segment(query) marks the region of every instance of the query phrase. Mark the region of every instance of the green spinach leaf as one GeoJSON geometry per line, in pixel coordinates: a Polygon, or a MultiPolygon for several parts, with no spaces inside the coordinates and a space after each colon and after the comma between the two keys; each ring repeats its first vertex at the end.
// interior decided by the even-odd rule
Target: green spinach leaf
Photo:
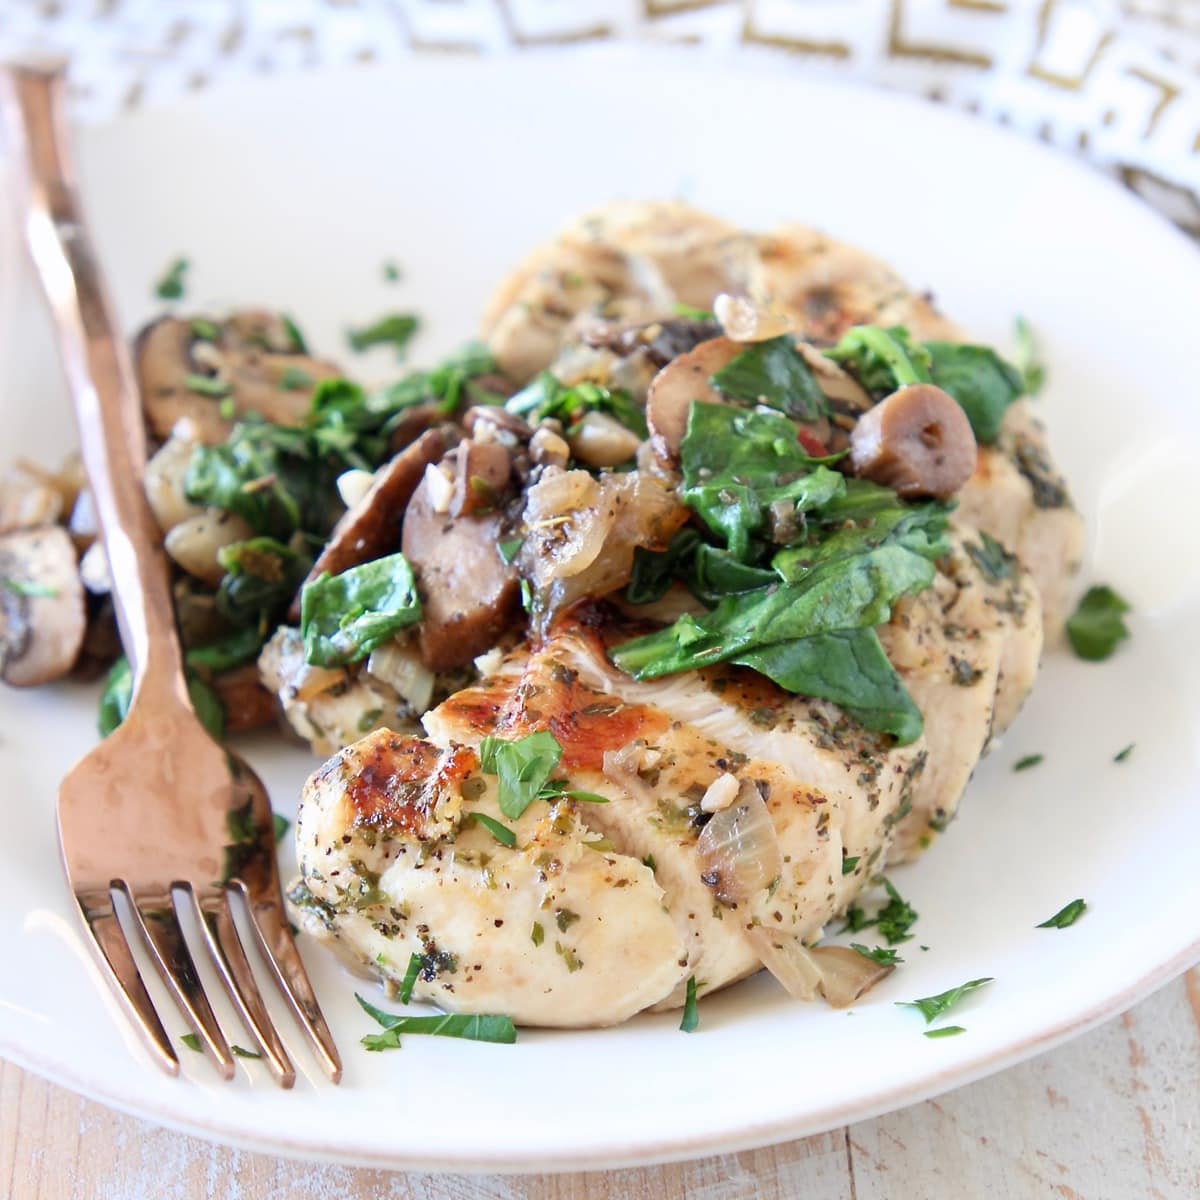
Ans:
{"type": "Polygon", "coordinates": [[[420,620],[421,607],[411,566],[401,553],[356,566],[333,577],[326,573],[304,585],[301,595],[301,633],[304,641],[306,662],[328,667],[360,661],[379,645],[395,636],[398,632],[420,620]]]}
{"type": "Polygon", "coordinates": [[[794,341],[790,336],[785,335],[751,345],[711,377],[710,382],[724,395],[749,405],[763,404],[799,421],[810,422],[818,420],[825,413],[825,398],[809,366],[796,351],[794,341]]]}
{"type": "Polygon", "coordinates": [[[1066,623],[1066,630],[1073,649],[1079,657],[1089,661],[1102,661],[1111,656],[1119,642],[1130,636],[1123,617],[1131,607],[1107,584],[1090,587],[1066,623]]]}

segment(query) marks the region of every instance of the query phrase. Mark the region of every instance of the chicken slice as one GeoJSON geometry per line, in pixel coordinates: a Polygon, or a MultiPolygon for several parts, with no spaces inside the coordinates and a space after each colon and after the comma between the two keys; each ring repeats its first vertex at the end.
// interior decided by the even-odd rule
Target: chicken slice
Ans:
{"type": "Polygon", "coordinates": [[[1072,504],[1066,484],[1050,456],[1046,434],[1030,400],[1022,399],[1013,404],[1006,413],[997,444],[981,448],[975,473],[960,492],[958,515],[963,521],[982,529],[1014,551],[1031,573],[1041,595],[1047,644],[1054,645],[1060,640],[1071,601],[1072,581],[1082,561],[1084,530],[1082,519],[1072,504]]]}
{"type": "Polygon", "coordinates": [[[651,869],[636,858],[609,851],[584,824],[575,801],[535,802],[513,822],[498,807],[495,777],[481,774],[476,751],[459,745],[441,750],[422,740],[380,730],[331,758],[305,785],[296,827],[302,883],[291,894],[309,931],[337,944],[351,960],[393,983],[403,979],[412,954],[422,961],[413,997],[459,1013],[504,1013],[525,1025],[581,1027],[617,1024],[673,992],[685,977],[686,951],[651,869]],[[483,814],[513,829],[515,847],[504,845],[471,814],[483,814]]]}
{"type": "Polygon", "coordinates": [[[919,340],[966,340],[961,330],[936,310],[928,297],[914,294],[888,264],[851,245],[832,239],[810,227],[791,223],[756,239],[768,296],[793,314],[800,332],[819,341],[837,341],[848,328],[858,324],[903,325],[919,340]]]}
{"type": "MultiPolygon", "coordinates": [[[[760,959],[742,930],[747,922],[767,923],[781,935],[807,941],[817,938],[826,922],[860,889],[869,871],[843,876],[844,858],[867,847],[844,841],[855,824],[837,798],[813,786],[784,765],[738,752],[723,736],[709,736],[654,704],[629,703],[589,686],[567,658],[568,640],[558,635],[533,654],[518,653],[520,676],[511,667],[454,696],[426,716],[425,723],[435,743],[476,745],[484,735],[517,738],[537,728],[549,729],[563,748],[562,768],[573,785],[608,796],[609,803],[589,808],[585,819],[625,853],[652,863],[668,907],[687,944],[686,974],[695,977],[700,994],[725,986],[760,968],[760,959]],[[747,779],[765,798],[784,863],[775,886],[737,913],[721,907],[705,882],[696,842],[718,796],[729,802],[747,779]]],[[[657,1007],[677,1007],[685,1001],[683,982],[657,1007]]]]}
{"type": "Polygon", "coordinates": [[[941,560],[932,588],[898,602],[890,623],[878,630],[883,647],[923,715],[930,759],[911,792],[911,808],[899,822],[888,856],[892,862],[915,858],[952,819],[967,784],[994,731],[1010,722],[1034,683],[1042,644],[1040,605],[1034,585],[1013,556],[1001,554],[991,563],[976,532],[955,524],[951,530],[951,552],[941,560]]]}

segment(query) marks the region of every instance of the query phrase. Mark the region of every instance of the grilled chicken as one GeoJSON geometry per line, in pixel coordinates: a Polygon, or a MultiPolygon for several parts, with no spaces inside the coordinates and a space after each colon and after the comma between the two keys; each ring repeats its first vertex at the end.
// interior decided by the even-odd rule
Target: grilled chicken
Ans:
{"type": "Polygon", "coordinates": [[[881,643],[924,717],[929,760],[912,790],[910,810],[899,823],[889,861],[904,861],[917,855],[951,820],[973,771],[995,733],[1008,726],[1034,683],[1042,644],[1041,610],[1034,585],[1015,557],[996,548],[990,555],[976,531],[959,525],[952,528],[952,551],[940,563],[933,587],[904,599],[895,607],[891,622],[879,630],[881,643]]]}
{"type": "MultiPolygon", "coordinates": [[[[834,340],[855,324],[903,325],[919,339],[966,341],[964,331],[937,311],[928,297],[914,293],[889,266],[862,251],[801,225],[788,225],[754,238],[715,218],[680,204],[622,202],[588,214],[533,254],[494,295],[484,327],[494,350],[531,373],[550,365],[560,353],[566,376],[622,380],[610,352],[604,360],[580,359],[577,342],[584,316],[621,314],[625,320],[669,319],[677,302],[708,309],[719,290],[767,297],[794,317],[797,334],[821,343],[834,340]],[[613,254],[644,265],[639,277],[654,276],[654,288],[628,283],[638,273],[589,272],[580,269],[579,242],[594,256],[613,254]],[[547,277],[561,280],[574,270],[572,297],[546,293],[547,277]],[[604,295],[601,303],[579,281],[593,279],[604,295]]],[[[1083,528],[1029,401],[1020,400],[1009,409],[997,444],[980,448],[977,471],[961,492],[961,516],[1017,553],[1033,577],[1042,596],[1047,641],[1052,644],[1060,637],[1082,548],[1083,528]]]]}
{"type": "Polygon", "coordinates": [[[569,799],[534,804],[513,823],[497,807],[495,777],[481,774],[475,750],[460,746],[441,750],[419,739],[380,730],[331,758],[306,784],[296,827],[303,883],[291,893],[309,932],[338,942],[354,960],[371,964],[386,981],[403,980],[412,954],[423,964],[412,996],[450,1011],[473,1013],[504,1012],[521,1024],[578,1027],[618,1023],[671,993],[685,976],[686,951],[675,921],[663,908],[663,892],[650,868],[635,857],[609,850],[583,820],[582,806],[569,799]],[[472,814],[481,814],[511,826],[517,840],[514,849],[501,844],[472,814]]]}

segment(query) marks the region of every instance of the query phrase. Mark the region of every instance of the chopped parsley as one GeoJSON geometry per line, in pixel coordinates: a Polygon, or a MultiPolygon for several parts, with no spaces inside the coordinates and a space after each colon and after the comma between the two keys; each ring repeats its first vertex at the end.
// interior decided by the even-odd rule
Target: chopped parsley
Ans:
{"type": "Polygon", "coordinates": [[[195,1052],[203,1052],[198,1035],[191,1032],[182,1034],[180,1039],[183,1044],[195,1052]]]}
{"type": "Polygon", "coordinates": [[[897,1002],[897,1006],[914,1008],[921,1012],[927,1024],[932,1022],[955,1006],[967,995],[993,982],[992,977],[984,977],[966,982],[937,995],[908,1002],[897,1002]]]}
{"type": "Polygon", "coordinates": [[[920,915],[903,899],[888,879],[880,877],[877,882],[883,886],[888,897],[887,903],[872,917],[859,905],[853,905],[845,911],[846,923],[839,932],[857,933],[866,928],[877,927],[889,944],[894,946],[911,939],[910,929],[920,915]]]}
{"type": "Polygon", "coordinates": [[[964,547],[970,557],[980,571],[991,583],[1012,577],[1016,560],[999,541],[983,531],[979,531],[979,543],[965,542],[964,547]]]}
{"type": "Polygon", "coordinates": [[[402,271],[399,265],[393,260],[386,260],[382,266],[382,273],[384,280],[390,283],[394,283],[400,281],[402,277],[402,271]]]}
{"type": "Polygon", "coordinates": [[[933,1039],[955,1036],[966,1032],[964,1027],[956,1025],[951,1025],[923,1031],[923,1036],[933,1039]]]}
{"type": "Polygon", "coordinates": [[[465,814],[466,819],[472,820],[480,825],[493,835],[496,841],[509,848],[515,847],[517,838],[514,831],[500,822],[485,814],[475,811],[465,814]]]}
{"type": "Polygon", "coordinates": [[[1037,395],[1044,386],[1046,375],[1045,368],[1041,361],[1031,326],[1023,316],[1018,315],[1015,319],[1014,328],[1017,349],[1013,363],[1022,376],[1025,394],[1032,396],[1037,395]]]}
{"type": "Polygon", "coordinates": [[[676,303],[673,307],[674,315],[700,323],[710,324],[715,322],[716,318],[713,312],[696,307],[681,303],[676,303]]]}
{"type": "Polygon", "coordinates": [[[1116,763],[1124,763],[1130,756],[1135,748],[1136,743],[1130,743],[1115,755],[1113,761],[1116,763]]]}
{"type": "Polygon", "coordinates": [[[414,953],[410,955],[405,974],[399,988],[398,994],[402,1003],[407,1004],[411,1001],[412,994],[417,980],[424,966],[424,958],[420,955],[414,953]]]}
{"type": "Polygon", "coordinates": [[[498,546],[500,554],[505,563],[511,564],[517,556],[524,542],[524,538],[514,538],[499,542],[498,546]]]}
{"type": "Polygon", "coordinates": [[[699,1022],[696,979],[694,975],[689,977],[687,981],[685,1003],[679,1029],[684,1032],[689,1033],[693,1032],[698,1028],[699,1022]]]}
{"type": "Polygon", "coordinates": [[[419,328],[419,318],[413,314],[390,314],[367,326],[357,329],[348,330],[347,337],[351,348],[357,353],[379,345],[392,345],[401,357],[407,346],[419,328]]]}
{"type": "Polygon", "coordinates": [[[534,945],[539,947],[543,944],[545,935],[543,926],[538,922],[534,922],[531,931],[531,940],[534,945]]]}
{"type": "Polygon", "coordinates": [[[8,578],[0,578],[0,584],[4,589],[17,596],[29,598],[57,598],[60,594],[58,590],[50,586],[30,581],[19,580],[8,578]]]}
{"type": "Polygon", "coordinates": [[[216,341],[220,335],[220,327],[216,324],[203,318],[196,318],[190,321],[190,330],[194,337],[207,341],[216,341]]]}
{"type": "Polygon", "coordinates": [[[366,1035],[360,1042],[368,1051],[380,1051],[400,1048],[400,1036],[405,1033],[448,1037],[496,1043],[511,1044],[516,1041],[516,1029],[510,1017],[483,1013],[479,1015],[453,1014],[430,1016],[406,1016],[387,1013],[375,1007],[356,993],[356,999],[365,1012],[385,1030],[383,1034],[366,1035]]]}
{"type": "Polygon", "coordinates": [[[155,294],[159,299],[168,300],[177,300],[183,297],[185,290],[185,280],[190,264],[188,259],[180,257],[172,261],[155,286],[155,294]]]}
{"type": "Polygon", "coordinates": [[[1070,902],[1048,919],[1035,927],[1038,928],[1052,928],[1061,929],[1066,928],[1075,923],[1087,910],[1087,904],[1084,899],[1079,898],[1070,902]]]}
{"type": "Polygon", "coordinates": [[[861,856],[850,856],[843,858],[842,865],[842,875],[846,876],[853,873],[861,859],[861,856]]]}
{"type": "Polygon", "coordinates": [[[280,387],[285,390],[304,390],[313,386],[314,380],[309,373],[295,366],[290,366],[285,369],[280,379],[280,387]]]}
{"type": "Polygon", "coordinates": [[[217,398],[221,398],[229,396],[231,389],[230,385],[227,381],[215,376],[196,373],[187,373],[184,382],[187,389],[196,394],[217,398]]]}
{"type": "Polygon", "coordinates": [[[608,803],[607,798],[598,794],[568,787],[565,779],[551,777],[562,759],[562,747],[549,731],[537,731],[511,742],[495,736],[484,737],[479,748],[481,771],[498,778],[498,802],[502,812],[511,819],[518,819],[535,799],[551,801],[563,797],[586,803],[608,803]]]}
{"type": "Polygon", "coordinates": [[[1040,753],[1036,753],[1024,756],[1017,760],[1013,767],[1013,771],[1021,771],[1029,769],[1041,764],[1044,760],[1044,755],[1040,753]]]}
{"type": "Polygon", "coordinates": [[[1089,661],[1103,661],[1112,655],[1118,643],[1130,636],[1122,616],[1130,610],[1129,604],[1107,585],[1098,585],[1090,588],[1066,623],[1068,638],[1077,656],[1089,661]]]}
{"type": "Polygon", "coordinates": [[[894,966],[904,962],[895,949],[884,947],[869,948],[859,943],[851,943],[850,948],[862,956],[880,965],[894,966]]]}
{"type": "Polygon", "coordinates": [[[260,1052],[249,1050],[237,1044],[232,1044],[230,1048],[233,1055],[240,1058],[247,1059],[260,1059],[263,1057],[260,1052]]]}

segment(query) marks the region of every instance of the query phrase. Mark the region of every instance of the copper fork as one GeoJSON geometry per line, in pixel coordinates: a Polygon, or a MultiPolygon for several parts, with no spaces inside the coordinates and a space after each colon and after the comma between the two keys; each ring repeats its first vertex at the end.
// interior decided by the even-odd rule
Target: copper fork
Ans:
{"type": "Polygon", "coordinates": [[[180,1071],[176,1052],[143,982],[114,904],[114,891],[124,892],[140,935],[167,989],[224,1078],[235,1074],[231,1047],[212,1010],[179,920],[185,906],[197,917],[217,972],[264,1060],[281,1086],[291,1087],[296,1074],[257,985],[230,910],[230,892],[240,892],[272,973],[330,1078],[338,1082],[342,1065],[293,940],[280,893],[271,807],[265,789],[248,764],[207,735],[189,701],[161,539],[143,492],[145,437],[134,376],[82,218],[67,146],[62,71],[13,66],[0,73],[0,101],[9,133],[24,162],[23,213],[26,237],[54,317],[81,438],[84,461],[109,560],[122,638],[133,672],[133,699],[125,722],[69,772],[58,793],[58,831],[65,872],[102,971],[157,1064],[174,1076],[180,1071]]]}

